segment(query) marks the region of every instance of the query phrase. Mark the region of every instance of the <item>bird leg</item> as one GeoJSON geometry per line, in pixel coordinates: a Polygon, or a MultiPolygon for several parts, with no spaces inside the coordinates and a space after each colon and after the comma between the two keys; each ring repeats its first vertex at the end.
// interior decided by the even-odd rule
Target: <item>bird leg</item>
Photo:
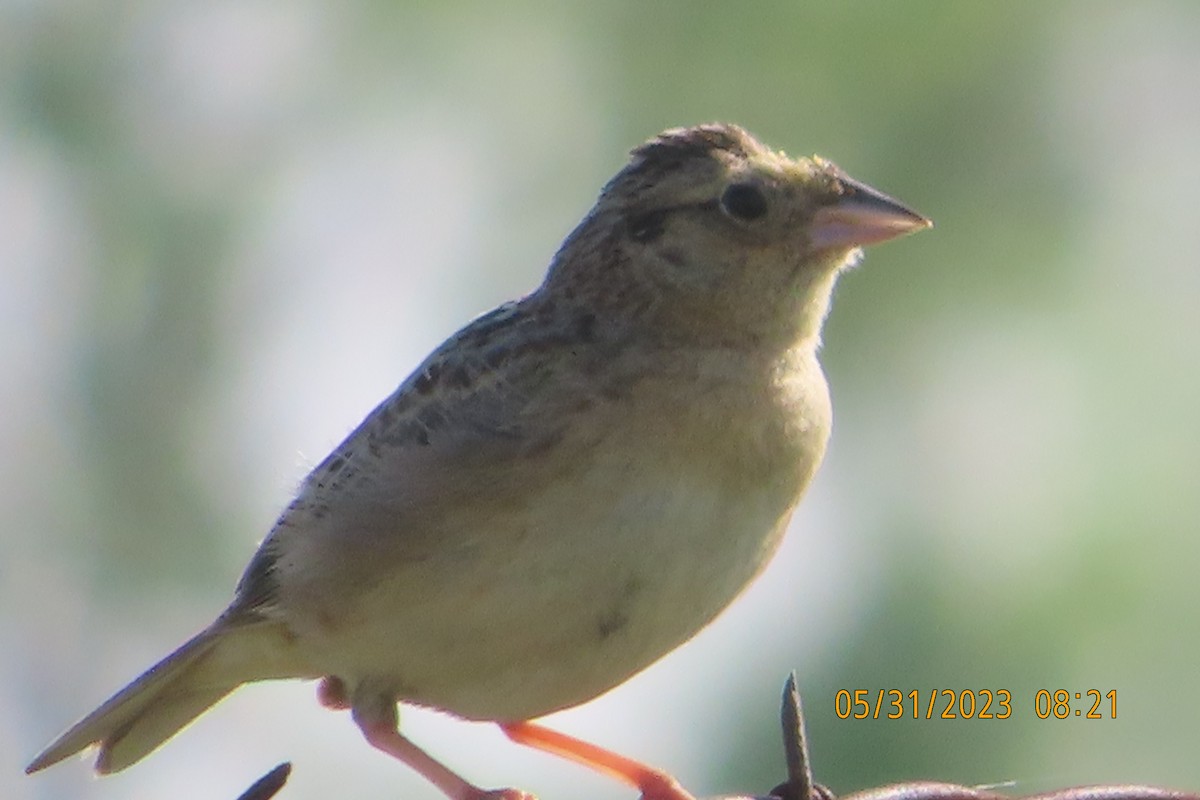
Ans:
{"type": "Polygon", "coordinates": [[[529,722],[498,723],[502,731],[513,741],[575,762],[632,786],[640,791],[642,800],[696,800],[674,778],[667,773],[592,744],[529,722]]]}
{"type": "Polygon", "coordinates": [[[318,686],[318,698],[322,705],[332,709],[351,708],[354,721],[369,744],[407,765],[439,789],[451,800],[536,800],[532,794],[513,788],[486,790],[474,785],[427,753],[399,732],[395,702],[354,703],[348,695],[345,684],[337,677],[325,677],[318,686]]]}
{"type": "Polygon", "coordinates": [[[532,794],[513,788],[485,790],[472,784],[449,768],[442,764],[401,734],[395,727],[373,722],[359,722],[359,726],[369,744],[403,762],[433,784],[451,800],[535,800],[532,794]]]}

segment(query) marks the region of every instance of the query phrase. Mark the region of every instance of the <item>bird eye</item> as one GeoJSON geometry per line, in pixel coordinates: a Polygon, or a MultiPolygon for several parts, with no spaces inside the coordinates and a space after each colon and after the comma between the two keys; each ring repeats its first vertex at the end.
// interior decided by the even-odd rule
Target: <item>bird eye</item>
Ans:
{"type": "Polygon", "coordinates": [[[720,197],[720,204],[723,210],[732,217],[744,221],[750,221],[763,217],[767,212],[767,201],[759,187],[746,183],[736,183],[727,187],[720,197]]]}

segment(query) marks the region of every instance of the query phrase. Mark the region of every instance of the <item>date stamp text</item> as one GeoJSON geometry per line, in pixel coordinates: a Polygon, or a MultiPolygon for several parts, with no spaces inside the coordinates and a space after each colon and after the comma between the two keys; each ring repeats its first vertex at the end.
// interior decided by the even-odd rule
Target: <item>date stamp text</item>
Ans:
{"type": "Polygon", "coordinates": [[[951,720],[958,719],[1003,720],[1031,709],[1038,719],[1115,719],[1117,715],[1117,691],[1096,689],[1074,691],[1063,689],[1038,689],[1031,698],[1026,698],[1027,708],[1006,689],[853,689],[840,689],[835,693],[834,710],[838,719],[900,719],[951,720]]]}

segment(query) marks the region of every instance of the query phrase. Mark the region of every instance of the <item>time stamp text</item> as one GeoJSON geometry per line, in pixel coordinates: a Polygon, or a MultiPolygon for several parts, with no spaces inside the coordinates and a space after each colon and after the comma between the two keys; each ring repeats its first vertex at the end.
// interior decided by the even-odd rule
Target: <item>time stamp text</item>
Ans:
{"type": "MultiPolygon", "coordinates": [[[[835,715],[840,719],[926,719],[989,719],[1004,720],[1024,711],[1008,689],[955,690],[951,689],[910,690],[890,689],[841,689],[836,692],[834,700],[835,715]]],[[[1081,719],[1096,720],[1117,718],[1117,690],[1090,689],[1073,691],[1064,689],[1038,689],[1032,696],[1032,710],[1038,719],[1081,719]]]]}

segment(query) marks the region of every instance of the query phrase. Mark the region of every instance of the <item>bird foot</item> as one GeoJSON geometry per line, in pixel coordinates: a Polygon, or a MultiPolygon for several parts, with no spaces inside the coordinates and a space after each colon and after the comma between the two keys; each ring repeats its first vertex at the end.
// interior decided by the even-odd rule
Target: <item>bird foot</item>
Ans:
{"type": "Polygon", "coordinates": [[[642,791],[641,800],[694,800],[696,799],[671,776],[666,773],[655,771],[641,773],[638,788],[642,791]]]}
{"type": "Polygon", "coordinates": [[[464,800],[537,800],[536,796],[525,791],[513,788],[507,788],[503,789],[485,790],[477,789],[473,790],[478,794],[473,793],[461,799],[464,800]]]}

